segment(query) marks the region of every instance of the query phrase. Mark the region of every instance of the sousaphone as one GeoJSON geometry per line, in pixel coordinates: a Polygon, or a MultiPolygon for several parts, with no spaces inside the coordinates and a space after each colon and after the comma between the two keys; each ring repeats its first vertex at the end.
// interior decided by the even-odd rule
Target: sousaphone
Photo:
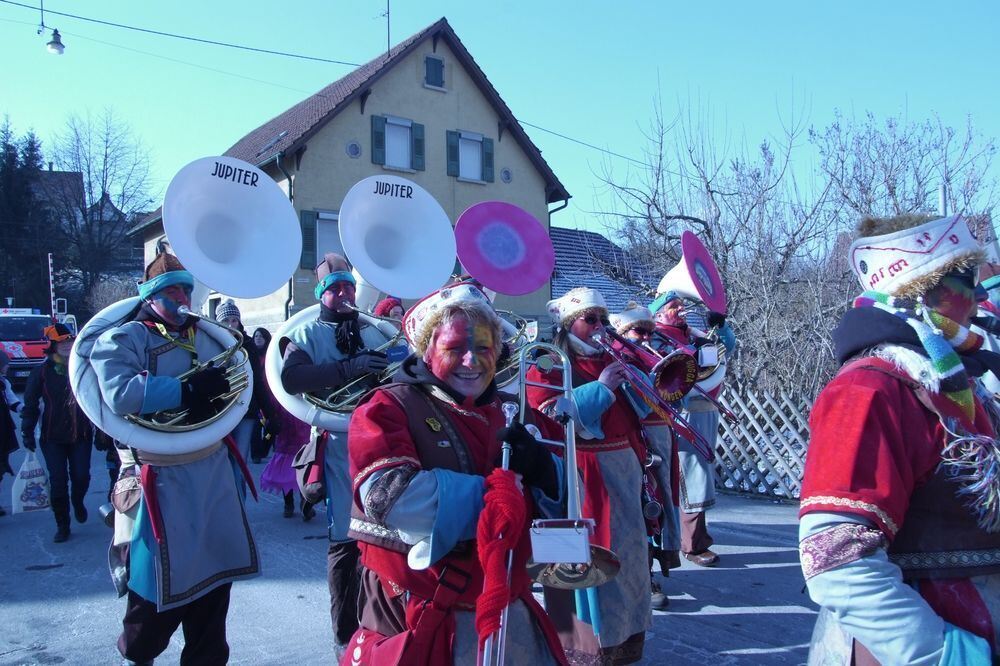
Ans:
{"type": "MultiPolygon", "coordinates": [[[[168,186],[162,206],[164,228],[174,252],[197,281],[221,293],[240,298],[253,298],[272,293],[292,276],[301,253],[301,233],[297,216],[289,200],[270,176],[249,163],[231,157],[208,157],[193,161],[180,170],[168,186]]],[[[183,409],[151,415],[117,415],[103,399],[98,378],[89,358],[96,340],[107,331],[128,321],[141,304],[136,296],[105,307],[84,326],[74,344],[69,361],[70,383],[81,409],[97,427],[124,445],[157,454],[180,454],[194,452],[215,443],[231,432],[247,411],[252,389],[252,371],[241,348],[239,333],[197,314],[197,333],[212,338],[225,350],[212,360],[226,368],[234,386],[228,395],[217,396],[226,406],[204,422],[191,422],[183,409]]]]}
{"type": "MultiPolygon", "coordinates": [[[[419,298],[441,287],[449,279],[455,260],[455,237],[447,214],[430,194],[416,183],[397,176],[377,175],[360,180],[348,192],[340,208],[339,221],[340,238],[346,257],[353,265],[356,278],[365,285],[366,305],[376,300],[370,295],[385,292],[401,298],[419,298]]],[[[346,395],[336,392],[331,396],[289,394],[283,390],[280,379],[285,340],[293,329],[318,317],[320,308],[318,304],[297,313],[280,328],[266,354],[265,369],[272,392],[285,409],[304,422],[327,430],[346,431],[353,407],[363,391],[346,395]]],[[[367,324],[378,327],[391,342],[399,339],[399,330],[385,319],[359,312],[359,318],[367,324]]],[[[376,381],[385,381],[397,366],[391,365],[376,381]]]]}

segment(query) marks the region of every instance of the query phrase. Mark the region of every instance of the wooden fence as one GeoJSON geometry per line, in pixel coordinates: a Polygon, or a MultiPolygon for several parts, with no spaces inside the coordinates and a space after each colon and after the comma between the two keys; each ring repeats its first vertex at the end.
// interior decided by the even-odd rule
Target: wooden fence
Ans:
{"type": "Polygon", "coordinates": [[[721,417],[716,450],[716,465],[719,483],[726,489],[755,494],[788,498],[799,498],[809,436],[808,417],[812,404],[804,399],[793,399],[782,390],[778,395],[726,387],[721,396],[721,401],[736,417],[735,423],[721,417]]]}

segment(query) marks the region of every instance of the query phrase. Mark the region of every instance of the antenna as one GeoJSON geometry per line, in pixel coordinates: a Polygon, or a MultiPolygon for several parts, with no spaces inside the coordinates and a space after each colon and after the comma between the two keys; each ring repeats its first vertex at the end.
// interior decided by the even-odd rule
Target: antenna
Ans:
{"type": "Polygon", "coordinates": [[[387,58],[391,49],[391,42],[390,31],[391,27],[390,20],[390,0],[386,0],[386,11],[385,11],[387,34],[387,58]]]}

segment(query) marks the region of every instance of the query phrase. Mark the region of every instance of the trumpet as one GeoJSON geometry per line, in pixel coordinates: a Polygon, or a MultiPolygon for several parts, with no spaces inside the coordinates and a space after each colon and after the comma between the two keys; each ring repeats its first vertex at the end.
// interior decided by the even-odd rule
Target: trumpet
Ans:
{"type": "Polygon", "coordinates": [[[627,376],[627,381],[645,403],[659,416],[668,422],[677,433],[689,441],[696,450],[709,462],[714,461],[714,450],[704,437],[691,427],[671,402],[685,396],[696,380],[696,364],[693,356],[680,349],[656,361],[651,367],[645,361],[650,355],[647,351],[620,335],[612,329],[606,328],[606,334],[618,343],[624,351],[617,349],[602,335],[596,333],[591,339],[597,346],[622,365],[627,376]]]}
{"type": "Polygon", "coordinates": [[[152,414],[145,418],[139,415],[124,415],[125,420],[150,429],[166,432],[185,432],[198,429],[221,418],[238,399],[241,393],[248,387],[251,380],[247,368],[249,358],[242,346],[243,336],[241,332],[222,323],[195,313],[185,306],[180,306],[177,312],[182,316],[191,316],[204,323],[216,326],[228,332],[234,338],[234,343],[212,358],[203,362],[198,362],[190,369],[178,375],[176,379],[182,382],[196,373],[211,367],[224,367],[226,372],[225,377],[230,386],[230,390],[212,399],[223,403],[214,415],[202,421],[190,423],[185,422],[190,410],[184,409],[166,410],[152,414]],[[236,363],[229,362],[236,356],[236,363]]]}

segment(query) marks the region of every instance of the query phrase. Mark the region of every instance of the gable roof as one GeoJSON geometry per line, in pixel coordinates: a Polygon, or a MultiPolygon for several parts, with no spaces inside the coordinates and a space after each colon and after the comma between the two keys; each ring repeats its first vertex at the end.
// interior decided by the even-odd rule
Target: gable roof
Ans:
{"type": "MultiPolygon", "coordinates": [[[[516,141],[542,176],[546,184],[546,203],[568,200],[570,195],[504,101],[462,43],[446,19],[441,19],[396,45],[389,51],[380,55],[256,128],[237,141],[223,154],[263,167],[281,153],[293,153],[356,99],[363,96],[383,75],[429,39],[445,41],[482,93],[491,103],[504,129],[516,141]]],[[[159,208],[133,226],[128,233],[133,235],[161,220],[159,208]]]]}
{"type": "Polygon", "coordinates": [[[610,313],[622,312],[629,301],[633,300],[645,306],[652,300],[651,290],[658,284],[659,277],[630,254],[600,234],[588,231],[551,226],[550,234],[555,254],[555,267],[551,281],[552,297],[556,299],[575,287],[589,287],[598,290],[606,300],[610,313]]]}
{"type": "Polygon", "coordinates": [[[464,46],[446,19],[443,18],[393,47],[389,52],[382,54],[258,127],[236,142],[225,154],[260,166],[273,160],[277,154],[294,152],[339,113],[367,91],[388,71],[429,39],[445,41],[483,94],[491,103],[506,131],[516,140],[546,181],[546,203],[565,200],[571,197],[515,117],[464,46]]]}

